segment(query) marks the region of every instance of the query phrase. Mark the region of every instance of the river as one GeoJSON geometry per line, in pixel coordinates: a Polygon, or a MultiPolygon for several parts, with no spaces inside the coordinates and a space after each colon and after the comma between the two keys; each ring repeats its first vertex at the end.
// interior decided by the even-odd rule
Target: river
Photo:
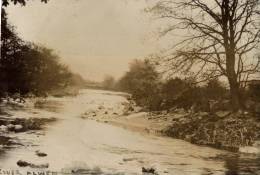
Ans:
{"type": "Polygon", "coordinates": [[[49,97],[45,100],[47,105],[41,108],[37,108],[30,105],[21,109],[9,111],[13,116],[24,117],[55,117],[59,121],[49,124],[44,131],[14,134],[13,136],[19,139],[24,146],[13,148],[0,155],[0,169],[26,170],[17,166],[17,160],[24,160],[39,164],[49,163],[48,170],[60,172],[67,172],[80,170],[86,174],[87,170],[92,170],[92,174],[124,174],[128,175],[137,174],[142,174],[142,167],[154,167],[159,174],[182,175],[207,175],[212,174],[217,175],[260,174],[260,159],[256,156],[235,154],[206,147],[198,146],[179,140],[130,131],[122,128],[105,123],[101,123],[94,120],[86,120],[81,118],[83,113],[90,110],[95,110],[101,105],[113,112],[122,110],[122,103],[126,102],[126,98],[119,93],[96,90],[82,90],[78,96],[57,98],[53,97],[49,97]],[[48,155],[45,157],[38,157],[34,152],[40,150],[48,155]]]}

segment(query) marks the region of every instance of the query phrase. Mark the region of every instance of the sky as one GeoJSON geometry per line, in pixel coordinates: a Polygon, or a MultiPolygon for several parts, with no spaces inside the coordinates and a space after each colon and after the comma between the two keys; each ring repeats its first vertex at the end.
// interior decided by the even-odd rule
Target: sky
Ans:
{"type": "Polygon", "coordinates": [[[50,0],[47,4],[41,3],[38,0],[28,1],[28,3],[25,7],[10,5],[7,10],[10,22],[17,27],[17,31],[22,38],[27,41],[31,41],[48,47],[54,49],[56,53],[60,55],[61,61],[69,66],[73,72],[81,74],[85,78],[90,80],[101,81],[107,75],[111,75],[119,79],[128,69],[129,62],[134,59],[141,59],[154,52],[159,49],[158,43],[153,35],[156,29],[152,23],[150,16],[144,10],[147,6],[147,0],[50,0]]]}

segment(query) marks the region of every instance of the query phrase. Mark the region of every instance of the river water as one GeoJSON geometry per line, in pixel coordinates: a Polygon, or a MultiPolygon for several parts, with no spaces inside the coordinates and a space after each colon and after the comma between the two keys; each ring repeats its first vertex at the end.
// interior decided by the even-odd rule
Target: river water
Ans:
{"type": "Polygon", "coordinates": [[[207,175],[214,174],[218,175],[260,174],[260,159],[256,156],[235,154],[210,148],[193,145],[183,141],[165,137],[160,137],[131,131],[105,123],[101,123],[93,120],[82,119],[81,117],[86,111],[95,110],[102,106],[112,113],[116,112],[120,113],[123,109],[122,103],[128,102],[123,95],[118,93],[96,90],[82,90],[78,96],[74,97],[63,97],[61,98],[49,97],[45,100],[45,106],[38,108],[31,106],[16,110],[9,111],[13,116],[20,117],[55,117],[59,121],[49,124],[42,132],[30,132],[15,134],[12,136],[19,139],[23,146],[11,149],[0,155],[0,169],[23,170],[27,169],[16,166],[17,161],[22,160],[36,164],[49,164],[49,169],[43,169],[58,172],[81,172],[88,175],[90,169],[93,174],[124,174],[128,175],[137,174],[142,174],[142,167],[154,167],[159,174],[182,175],[207,175]],[[35,153],[36,150],[46,153],[47,157],[38,157],[35,153]]]}

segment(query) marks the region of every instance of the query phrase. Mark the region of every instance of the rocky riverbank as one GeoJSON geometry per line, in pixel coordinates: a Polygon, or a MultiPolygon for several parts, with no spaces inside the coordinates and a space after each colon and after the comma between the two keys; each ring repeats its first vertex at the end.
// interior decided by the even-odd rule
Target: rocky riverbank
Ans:
{"type": "Polygon", "coordinates": [[[246,113],[231,113],[227,111],[222,111],[214,114],[206,113],[192,113],[183,115],[177,114],[168,114],[172,116],[172,121],[171,125],[161,131],[168,136],[176,138],[185,140],[195,144],[211,146],[216,148],[228,150],[236,152],[238,151],[252,153],[260,153],[260,149],[255,149],[258,145],[258,140],[260,140],[260,118],[252,114],[246,113]]]}
{"type": "Polygon", "coordinates": [[[219,111],[215,113],[201,112],[194,113],[188,112],[182,109],[176,109],[171,111],[147,112],[141,112],[142,108],[137,108],[133,101],[122,105],[126,107],[120,112],[111,111],[100,106],[94,111],[88,111],[81,116],[82,118],[93,119],[102,122],[108,123],[128,129],[140,132],[150,133],[162,135],[184,140],[194,144],[203,145],[235,152],[260,153],[259,144],[258,140],[260,140],[260,117],[257,115],[245,112],[232,113],[229,111],[219,111]]]}
{"type": "Polygon", "coordinates": [[[22,145],[24,144],[19,141],[19,137],[17,137],[17,134],[22,133],[34,132],[38,131],[43,130],[46,124],[51,122],[55,122],[57,120],[54,118],[35,118],[17,117],[5,111],[8,107],[8,109],[17,110],[17,106],[20,109],[22,104],[18,103],[17,104],[13,103],[10,104],[8,103],[0,105],[0,152],[4,152],[7,149],[19,146],[24,146],[22,145]]]}

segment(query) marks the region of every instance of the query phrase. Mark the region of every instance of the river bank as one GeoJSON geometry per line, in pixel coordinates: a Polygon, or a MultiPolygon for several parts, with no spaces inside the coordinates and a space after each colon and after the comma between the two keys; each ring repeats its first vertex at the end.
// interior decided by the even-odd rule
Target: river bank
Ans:
{"type": "MultiPolygon", "coordinates": [[[[135,131],[146,133],[150,133],[158,135],[162,135],[184,140],[197,145],[203,145],[234,152],[242,152],[247,153],[260,154],[260,148],[259,144],[260,136],[260,120],[259,116],[248,113],[234,113],[227,111],[219,111],[214,114],[205,112],[191,113],[185,111],[181,109],[176,109],[170,112],[165,111],[155,112],[138,112],[143,109],[138,108],[137,110],[127,111],[127,115],[121,115],[115,112],[110,115],[101,107],[99,107],[93,116],[87,112],[81,116],[84,118],[91,119],[121,127],[135,131]]],[[[133,102],[126,105],[126,109],[129,109],[129,104],[131,109],[135,109],[136,107],[133,102]]]]}
{"type": "Polygon", "coordinates": [[[170,118],[158,117],[158,114],[152,115],[148,113],[144,112],[129,101],[126,94],[105,91],[91,90],[82,90],[78,96],[57,98],[58,97],[48,97],[44,100],[40,100],[34,101],[34,105],[9,110],[5,108],[12,118],[56,118],[55,122],[50,122],[43,126],[42,130],[21,132],[9,132],[10,139],[17,139],[21,145],[8,149],[0,156],[0,169],[15,169],[21,170],[33,169],[29,172],[38,170],[59,172],[63,170],[71,172],[90,172],[97,169],[97,175],[105,175],[109,174],[114,175],[122,174],[127,175],[135,175],[142,174],[142,171],[154,169],[158,174],[163,175],[172,174],[195,175],[210,174],[223,175],[227,172],[254,172],[260,172],[258,160],[259,157],[255,156],[248,157],[243,154],[236,154],[203,146],[194,145],[182,140],[166,137],[162,137],[160,131],[170,125],[170,118]],[[244,168],[245,162],[248,165],[246,171],[244,168]],[[159,122],[164,119],[166,122],[159,122]]]}
{"type": "Polygon", "coordinates": [[[35,105],[25,106],[21,108],[13,109],[4,108],[13,118],[55,118],[56,122],[46,124],[43,129],[38,131],[14,132],[9,133],[10,138],[17,139],[22,145],[8,149],[0,156],[0,169],[11,170],[24,170],[30,172],[45,171],[64,172],[68,173],[77,172],[94,172],[98,175],[116,175],[120,174],[129,175],[136,175],[145,173],[145,171],[154,171],[161,175],[166,174],[188,174],[200,175],[209,172],[222,175],[226,170],[224,160],[214,160],[214,157],[226,153],[221,151],[209,148],[202,148],[183,141],[172,139],[165,137],[157,137],[153,135],[144,135],[139,132],[135,132],[111,125],[105,122],[97,122],[92,120],[88,120],[85,116],[109,116],[118,117],[131,111],[135,114],[139,109],[130,109],[129,102],[125,94],[113,92],[93,90],[82,90],[78,96],[57,98],[58,97],[48,97],[44,100],[33,101],[35,105]],[[203,167],[207,163],[207,168],[203,167]]]}
{"type": "MultiPolygon", "coordinates": [[[[44,130],[48,124],[53,123],[57,121],[57,119],[49,116],[43,117],[37,116],[39,117],[34,117],[26,115],[14,115],[19,111],[23,112],[22,111],[26,110],[26,106],[25,102],[21,103],[22,102],[13,102],[9,101],[6,103],[1,103],[0,108],[0,155],[2,152],[2,154],[9,150],[14,149],[21,147],[27,147],[26,142],[23,142],[22,135],[34,135],[38,137],[44,134],[44,130]]],[[[37,112],[35,111],[31,111],[32,113],[37,114],[37,112]]]]}

